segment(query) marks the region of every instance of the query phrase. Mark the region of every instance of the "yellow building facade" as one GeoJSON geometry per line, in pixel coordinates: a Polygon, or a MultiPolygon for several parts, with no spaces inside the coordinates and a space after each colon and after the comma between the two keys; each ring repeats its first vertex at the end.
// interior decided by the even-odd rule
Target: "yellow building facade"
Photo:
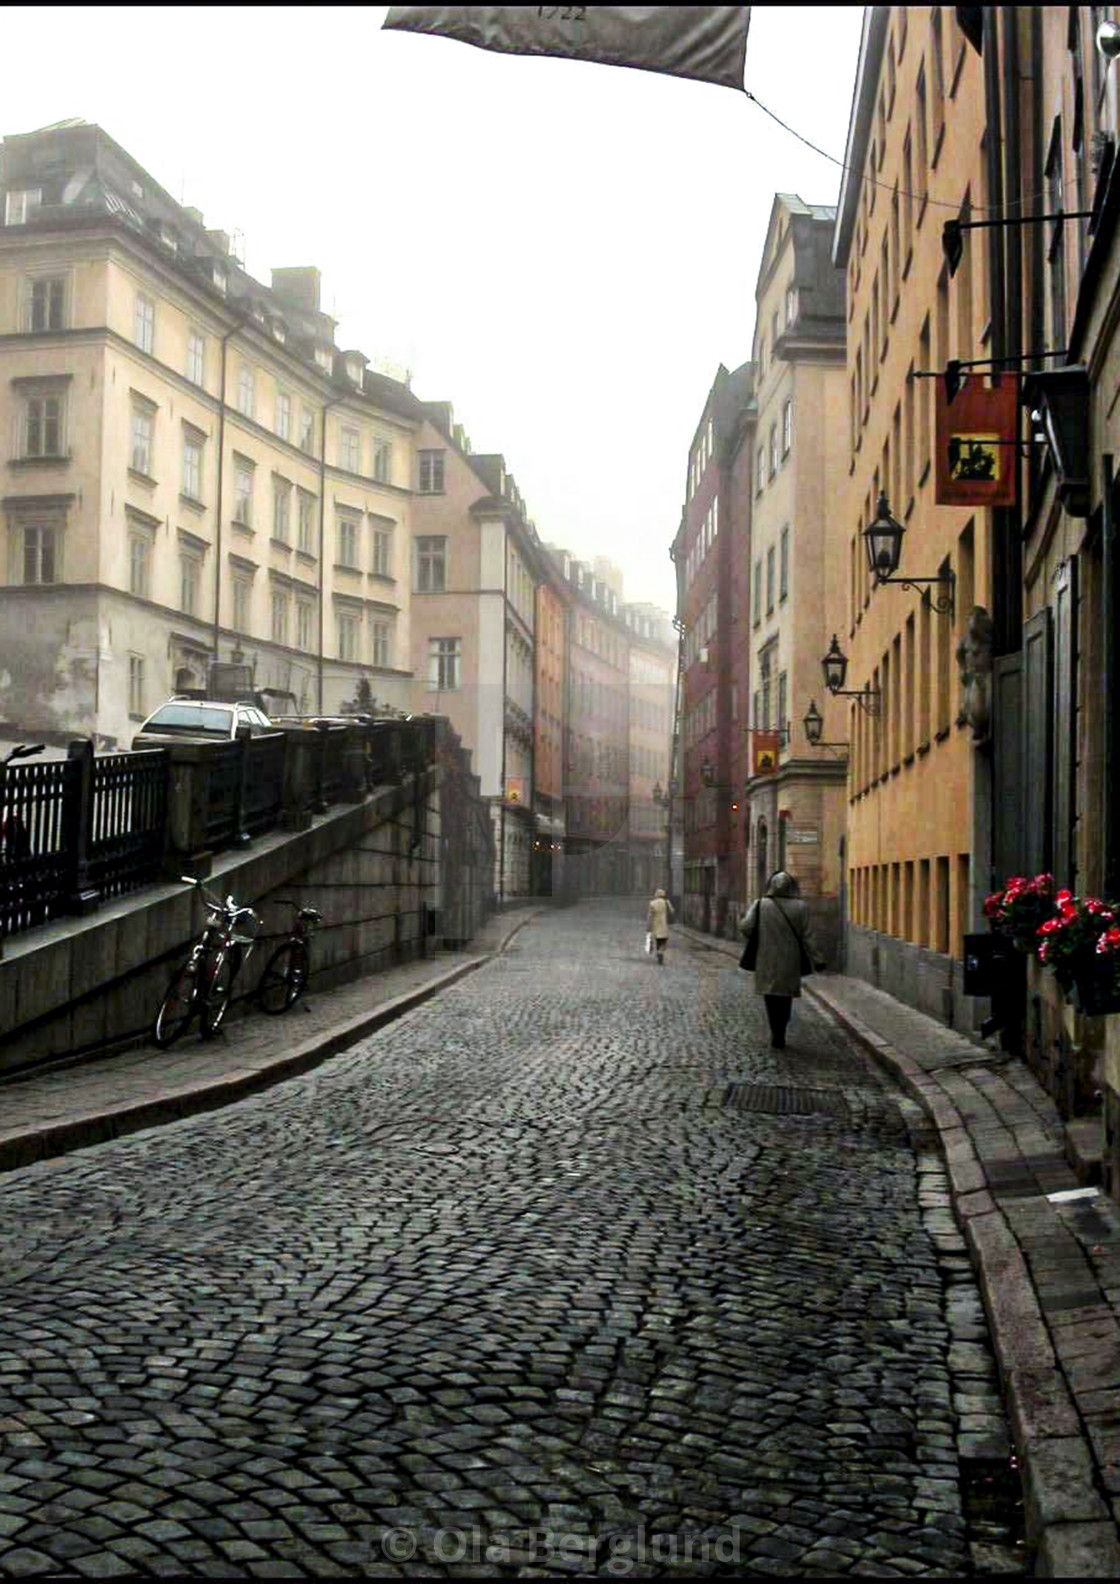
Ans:
{"type": "Polygon", "coordinates": [[[954,8],[869,7],[865,17],[832,260],[846,275],[848,434],[828,546],[828,582],[847,591],[847,613],[836,642],[848,661],[844,700],[849,741],[846,969],[954,1026],[972,1026],[978,1011],[963,994],[960,970],[963,934],[982,925],[981,905],[989,879],[987,761],[964,719],[956,654],[975,606],[991,609],[990,511],[936,504],[934,457],[935,381],[927,377],[951,360],[984,358],[988,333],[986,271],[977,232],[965,232],[962,264],[951,279],[942,251],[942,220],[984,208],[984,94],[980,59],[959,28],[954,8]],[[877,583],[870,572],[863,533],[877,515],[881,495],[904,529],[898,577],[947,579],[924,589],[877,583]],[[952,574],[953,612],[939,611],[952,574]]]}

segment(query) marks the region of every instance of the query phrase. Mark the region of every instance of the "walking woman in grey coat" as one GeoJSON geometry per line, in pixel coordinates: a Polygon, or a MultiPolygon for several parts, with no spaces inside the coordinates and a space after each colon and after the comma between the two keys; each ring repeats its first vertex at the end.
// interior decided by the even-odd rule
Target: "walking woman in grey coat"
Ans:
{"type": "Polygon", "coordinates": [[[805,902],[797,900],[798,886],[796,879],[783,870],[770,877],[765,895],[739,919],[739,930],[749,941],[753,931],[758,930],[757,954],[754,966],[756,992],[763,996],[770,1024],[772,1048],[784,1049],[786,1032],[792,1009],[792,999],[801,995],[802,943],[811,962],[818,970],[822,965],[813,935],[809,908],[805,902]]]}

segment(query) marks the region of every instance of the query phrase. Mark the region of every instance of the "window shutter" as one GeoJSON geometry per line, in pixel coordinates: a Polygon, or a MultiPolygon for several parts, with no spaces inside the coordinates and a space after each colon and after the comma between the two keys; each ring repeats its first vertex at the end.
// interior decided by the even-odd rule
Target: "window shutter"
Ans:
{"type": "Polygon", "coordinates": [[[1076,633],[1077,607],[1077,558],[1073,555],[1059,571],[1054,590],[1053,648],[1054,652],[1053,675],[1053,866],[1056,884],[1074,889],[1076,865],[1075,857],[1076,795],[1075,790],[1077,710],[1076,706],[1077,656],[1076,633]]]}
{"type": "Polygon", "coordinates": [[[1053,667],[1051,613],[1048,607],[1031,618],[1024,627],[1023,661],[1022,750],[1021,767],[1024,792],[1022,867],[1032,874],[1047,870],[1051,861],[1051,704],[1053,667]]]}

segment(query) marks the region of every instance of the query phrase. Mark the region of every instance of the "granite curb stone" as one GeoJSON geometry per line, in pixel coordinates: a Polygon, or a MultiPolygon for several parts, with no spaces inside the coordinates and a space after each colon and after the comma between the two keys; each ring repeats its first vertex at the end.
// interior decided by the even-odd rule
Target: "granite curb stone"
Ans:
{"type": "MultiPolygon", "coordinates": [[[[493,948],[432,978],[337,1025],[333,1030],[255,1067],[240,1069],[234,1066],[217,1077],[163,1091],[158,1089],[134,1104],[123,1102],[36,1129],[0,1136],[0,1172],[23,1168],[132,1133],[164,1125],[229,1105],[307,1072],[471,974],[505,951],[514,937],[542,910],[537,909],[521,914],[493,948]]],[[[230,1060],[236,1064],[238,1053],[230,1051],[230,1060]]]]}
{"type": "MultiPolygon", "coordinates": [[[[1061,1145],[1030,1118],[1019,1135],[1002,1121],[999,1088],[1004,1085],[1015,1103],[1015,1120],[1030,1107],[1032,1076],[1014,1058],[995,1073],[983,1065],[992,1054],[976,1045],[974,1072],[963,1064],[930,1074],[842,1002],[844,976],[827,975],[802,989],[808,1001],[837,1021],[917,1101],[936,1128],[952,1189],[953,1208],[974,1264],[995,1351],[1023,1481],[1028,1543],[1035,1552],[1037,1577],[1120,1577],[1120,1529],[1098,1489],[1102,1473],[1077,1403],[1087,1393],[1071,1389],[1059,1368],[1043,1308],[1031,1274],[1051,1217],[1059,1219],[1044,1194],[1068,1183],[1044,1157],[1066,1165],[1061,1145]],[[999,1203],[1002,1194],[1030,1185],[1041,1202],[1044,1229],[1024,1243],[1030,1221],[1019,1213],[1010,1220],[999,1203]]],[[[736,945],[684,928],[694,943],[738,956],[736,945]]],[[[1023,1197],[1004,1200],[1025,1211],[1023,1197]]],[[[899,1007],[903,1016],[920,1018],[911,1008],[899,1007]]],[[[1059,1238],[1066,1230],[1058,1222],[1051,1234],[1059,1238]]]]}

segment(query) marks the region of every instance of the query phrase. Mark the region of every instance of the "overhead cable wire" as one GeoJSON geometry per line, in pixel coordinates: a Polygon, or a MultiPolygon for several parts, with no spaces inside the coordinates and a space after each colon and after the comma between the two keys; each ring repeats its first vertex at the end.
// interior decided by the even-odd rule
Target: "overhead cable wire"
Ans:
{"type": "MultiPolygon", "coordinates": [[[[855,167],[824,150],[783,120],[765,105],[749,89],[744,89],[745,96],[785,131],[820,156],[846,172],[855,173],[855,167]]],[[[859,183],[877,187],[887,192],[958,212],[962,209],[962,200],[951,201],[934,198],[928,193],[906,191],[868,175],[858,176],[859,183]]],[[[1005,218],[1017,218],[1008,211],[1048,198],[1046,192],[1026,196],[1000,211],[999,206],[971,204],[972,211],[990,214],[999,214],[1005,218]]]]}

